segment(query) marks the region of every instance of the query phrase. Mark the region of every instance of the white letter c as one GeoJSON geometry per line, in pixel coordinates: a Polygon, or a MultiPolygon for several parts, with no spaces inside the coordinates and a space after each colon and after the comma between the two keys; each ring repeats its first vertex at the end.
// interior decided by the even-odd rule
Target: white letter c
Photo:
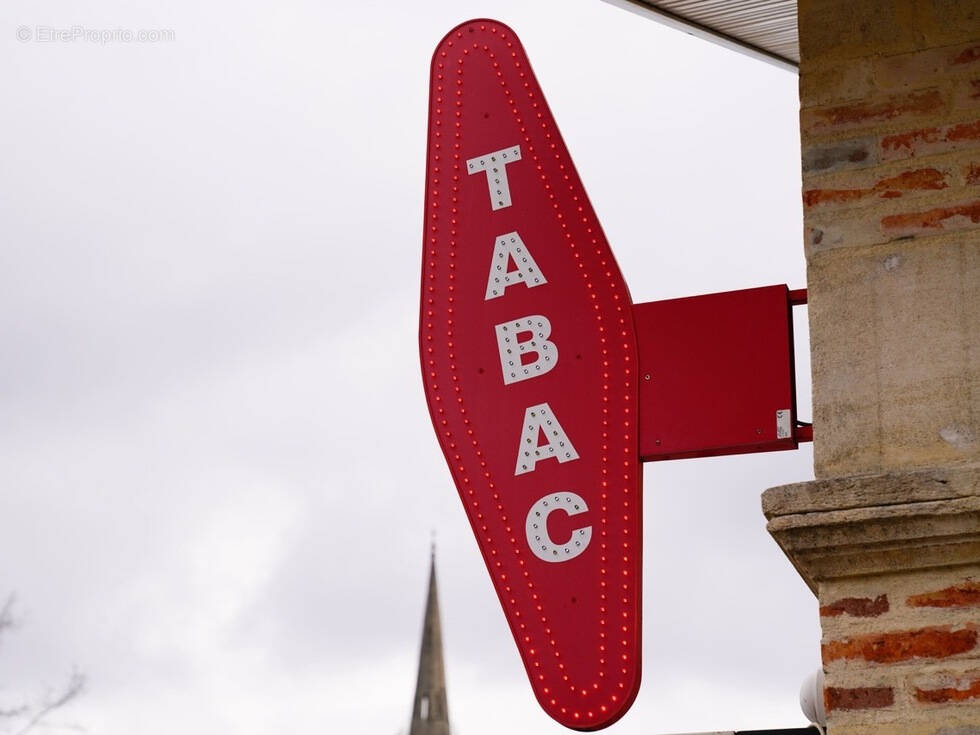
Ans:
{"type": "Polygon", "coordinates": [[[526,534],[529,547],[537,557],[547,562],[565,562],[583,553],[588,546],[592,536],[592,526],[574,529],[570,539],[564,544],[554,544],[547,531],[547,518],[555,510],[563,510],[570,516],[589,511],[585,501],[577,494],[570,492],[561,492],[546,495],[534,504],[529,511],[526,520],[526,534]]]}

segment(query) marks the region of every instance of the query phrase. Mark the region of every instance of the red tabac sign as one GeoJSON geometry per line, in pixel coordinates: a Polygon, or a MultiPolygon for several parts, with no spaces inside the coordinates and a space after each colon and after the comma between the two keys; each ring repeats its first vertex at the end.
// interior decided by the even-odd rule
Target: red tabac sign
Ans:
{"type": "Polygon", "coordinates": [[[460,24],[438,45],[432,62],[423,253],[420,347],[426,395],[434,427],[537,696],[547,713],[564,725],[583,730],[602,728],[619,718],[632,703],[640,682],[641,482],[638,430],[638,352],[629,293],[519,40],[509,28],[489,19],[460,24]]]}
{"type": "Polygon", "coordinates": [[[436,47],[431,72],[419,347],[426,395],[435,430],[537,696],[547,713],[566,726],[584,730],[603,728],[621,717],[635,698],[640,680],[641,462],[791,449],[812,438],[812,428],[796,418],[792,306],[806,303],[806,292],[779,285],[634,305],[520,43],[510,28],[491,20],[475,20],[458,26],[436,47]]]}

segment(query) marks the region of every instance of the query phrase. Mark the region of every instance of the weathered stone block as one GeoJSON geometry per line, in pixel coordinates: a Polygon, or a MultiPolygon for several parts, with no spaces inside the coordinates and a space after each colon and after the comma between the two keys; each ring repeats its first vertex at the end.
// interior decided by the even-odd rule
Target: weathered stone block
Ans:
{"type": "Polygon", "coordinates": [[[888,55],[901,53],[930,46],[925,41],[915,0],[864,0],[857,2],[850,0],[799,0],[798,11],[801,60],[812,66],[825,67],[846,59],[870,56],[874,54],[888,55]]]}
{"type": "Polygon", "coordinates": [[[875,89],[872,74],[872,65],[869,59],[850,59],[835,66],[800,76],[800,97],[810,105],[823,105],[862,99],[873,94],[875,89]]]}
{"type": "Polygon", "coordinates": [[[933,47],[976,40],[980,34],[980,5],[972,0],[929,0],[925,2],[918,0],[917,4],[916,21],[922,33],[923,39],[922,47],[933,47]]]}
{"type": "Polygon", "coordinates": [[[952,94],[952,106],[954,110],[970,110],[980,107],[980,78],[971,78],[960,82],[955,85],[952,94]]]}
{"type": "MultiPolygon", "coordinates": [[[[815,474],[823,477],[980,460],[980,350],[975,348],[980,342],[980,236],[972,233],[959,239],[949,237],[899,241],[856,250],[843,248],[811,255],[808,271],[815,437],[815,474]]],[[[927,230],[919,220],[906,226],[910,235],[927,230]]],[[[956,221],[954,216],[940,222],[944,227],[956,221]]]]}
{"type": "Polygon", "coordinates": [[[919,50],[909,53],[883,57],[875,57],[873,64],[873,77],[876,87],[885,91],[915,90],[936,85],[958,76],[972,74],[980,72],[980,43],[971,42],[966,44],[919,50]]]}

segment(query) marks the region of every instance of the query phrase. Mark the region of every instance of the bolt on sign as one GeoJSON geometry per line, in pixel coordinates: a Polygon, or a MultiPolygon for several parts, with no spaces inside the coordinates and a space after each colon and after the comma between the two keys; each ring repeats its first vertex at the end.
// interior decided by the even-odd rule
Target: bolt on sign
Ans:
{"type": "Polygon", "coordinates": [[[628,710],[640,688],[642,461],[796,447],[792,378],[790,300],[785,286],[713,295],[710,303],[682,299],[635,306],[519,40],[510,28],[493,20],[473,20],[457,27],[440,42],[432,60],[419,340],[424,386],[434,428],[539,702],[551,717],[572,729],[595,730],[612,724],[628,710]],[[680,401],[691,401],[694,415],[713,416],[713,401],[721,400],[741,418],[719,429],[657,419],[680,401]],[[701,320],[694,329],[663,332],[657,325],[674,319],[701,320]],[[776,377],[777,387],[744,390],[760,374],[776,377]],[[721,342],[721,354],[696,370],[684,360],[700,360],[721,342]],[[752,405],[733,405],[730,394],[751,396],[752,405]],[[771,350],[746,349],[746,342],[773,342],[771,350]],[[722,329],[710,328],[718,311],[729,316],[722,329]],[[773,360],[777,368],[764,372],[758,363],[773,360]],[[686,374],[700,374],[702,382],[688,385],[686,374]]]}

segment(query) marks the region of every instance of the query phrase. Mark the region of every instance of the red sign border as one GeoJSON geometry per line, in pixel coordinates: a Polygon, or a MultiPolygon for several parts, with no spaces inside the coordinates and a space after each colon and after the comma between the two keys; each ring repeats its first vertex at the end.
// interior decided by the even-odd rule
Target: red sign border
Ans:
{"type": "MultiPolygon", "coordinates": [[[[627,442],[632,445],[632,458],[627,457],[625,475],[636,490],[623,499],[636,528],[629,558],[616,556],[609,569],[632,577],[623,615],[628,621],[620,637],[630,659],[623,653],[622,680],[618,682],[619,691],[608,702],[587,712],[559,710],[541,682],[545,677],[535,673],[543,663],[522,641],[523,628],[510,611],[514,591],[502,584],[495,573],[497,550],[481,542],[480,548],[528,672],[536,697],[549,715],[570,728],[590,731],[611,725],[627,711],[638,693],[640,677],[642,614],[642,473],[638,450],[638,352],[632,316],[632,302],[624,282],[542,94],[518,38],[508,26],[486,18],[464,22],[448,33],[437,47],[432,59],[425,206],[426,215],[423,239],[423,265],[419,339],[427,403],[442,448],[477,538],[481,538],[480,515],[473,507],[471,482],[479,482],[481,478],[470,478],[457,450],[461,441],[448,427],[431,349],[434,332],[432,311],[434,242],[440,216],[438,166],[432,172],[433,162],[438,161],[443,133],[449,138],[451,121],[438,119],[440,83],[445,64],[453,49],[489,53],[494,64],[498,63],[490,44],[499,45],[502,54],[508,51],[527,87],[530,82],[540,124],[545,129],[556,158],[564,159],[568,170],[564,176],[570,190],[580,195],[582,220],[592,227],[597,235],[596,248],[606,265],[611,298],[617,299],[624,347],[625,385],[607,386],[607,391],[622,389],[625,415],[633,419],[627,442]],[[477,41],[471,40],[470,33],[480,33],[477,41]]],[[[457,175],[464,156],[455,152],[457,175]]],[[[461,396],[454,401],[465,415],[461,396]]],[[[604,505],[601,519],[608,514],[604,505]]],[[[517,540],[510,538],[516,549],[517,540]]]]}

